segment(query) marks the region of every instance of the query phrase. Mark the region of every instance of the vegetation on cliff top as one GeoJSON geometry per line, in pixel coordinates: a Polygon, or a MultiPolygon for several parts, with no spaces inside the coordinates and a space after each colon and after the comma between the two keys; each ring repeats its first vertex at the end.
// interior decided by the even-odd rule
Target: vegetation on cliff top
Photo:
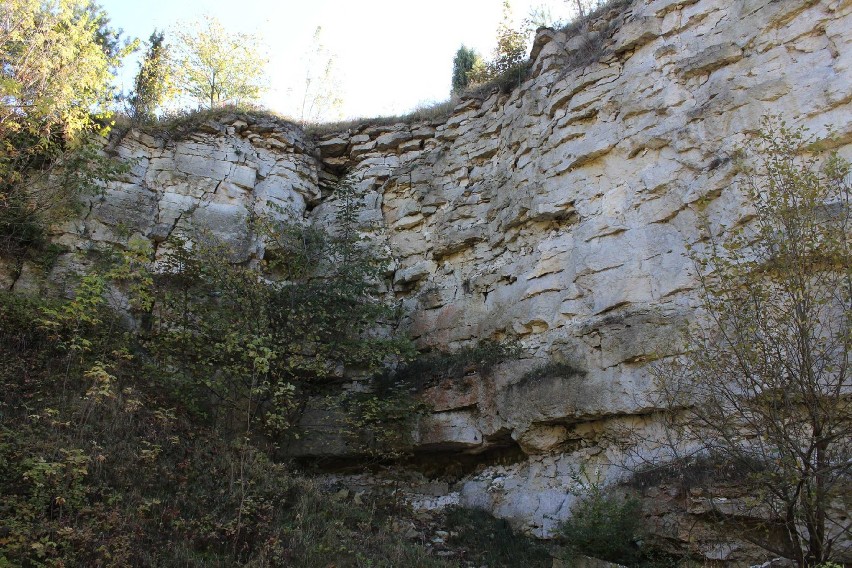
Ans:
{"type": "Polygon", "coordinates": [[[0,187],[0,254],[21,255],[46,244],[45,226],[58,220],[76,206],[78,196],[96,191],[100,180],[116,175],[118,166],[99,154],[99,143],[113,92],[110,87],[111,71],[128,49],[120,40],[103,11],[84,0],[68,0],[47,4],[34,0],[11,0],[0,5],[0,187]]]}

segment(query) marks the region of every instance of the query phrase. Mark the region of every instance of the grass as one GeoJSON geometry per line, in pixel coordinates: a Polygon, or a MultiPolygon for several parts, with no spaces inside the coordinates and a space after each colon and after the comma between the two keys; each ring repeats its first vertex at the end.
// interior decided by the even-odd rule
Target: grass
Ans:
{"type": "Polygon", "coordinates": [[[301,127],[310,136],[317,138],[345,131],[358,131],[368,127],[385,126],[397,124],[434,123],[446,120],[460,100],[456,98],[451,98],[446,101],[420,106],[408,113],[397,115],[352,119],[326,123],[313,123],[302,125],[296,120],[259,107],[227,105],[210,109],[186,109],[166,115],[156,119],[135,124],[128,116],[121,114],[115,115],[113,129],[122,134],[135,127],[152,134],[166,134],[173,139],[181,139],[196,130],[205,123],[237,119],[252,121],[269,120],[301,127]]]}
{"type": "Polygon", "coordinates": [[[572,69],[582,68],[599,61],[607,54],[606,43],[615,33],[619,24],[619,16],[625,12],[636,0],[609,0],[599,4],[596,8],[584,17],[575,19],[559,30],[570,36],[579,36],[582,44],[571,55],[564,69],[565,73],[572,69]],[[617,14],[612,14],[613,9],[617,14]]]}
{"type": "Polygon", "coordinates": [[[357,132],[369,127],[386,126],[402,123],[410,124],[440,122],[445,120],[452,115],[453,110],[459,102],[458,98],[453,97],[445,101],[426,105],[418,106],[415,110],[404,114],[366,118],[356,118],[343,121],[309,124],[305,126],[305,131],[312,136],[321,137],[336,133],[347,131],[357,132]]]}
{"type": "Polygon", "coordinates": [[[205,123],[241,119],[250,121],[269,120],[284,124],[297,125],[297,121],[262,108],[253,106],[245,106],[225,105],[220,107],[197,109],[184,109],[164,115],[154,120],[134,123],[132,119],[125,115],[119,114],[114,117],[114,130],[123,133],[134,127],[152,134],[166,134],[173,139],[181,139],[192,133],[205,123]]]}
{"type": "Polygon", "coordinates": [[[637,0],[605,0],[599,3],[596,7],[583,18],[576,18],[559,29],[570,36],[583,31],[583,29],[588,27],[590,23],[601,19],[609,15],[610,10],[615,10],[622,11],[631,6],[637,0]]]}

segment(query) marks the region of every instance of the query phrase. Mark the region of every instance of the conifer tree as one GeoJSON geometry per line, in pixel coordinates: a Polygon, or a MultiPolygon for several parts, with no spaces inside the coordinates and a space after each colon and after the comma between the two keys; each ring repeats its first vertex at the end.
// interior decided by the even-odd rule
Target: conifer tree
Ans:
{"type": "Polygon", "coordinates": [[[134,91],[129,100],[131,117],[138,122],[153,119],[157,109],[169,95],[171,88],[171,73],[168,58],[168,49],[163,32],[154,30],[147,43],[147,50],[140,66],[134,82],[134,91]]]}
{"type": "Polygon", "coordinates": [[[481,62],[481,56],[474,50],[462,45],[456,53],[453,64],[452,89],[452,93],[458,93],[467,88],[471,81],[470,74],[477,64],[477,62],[481,62]]]}

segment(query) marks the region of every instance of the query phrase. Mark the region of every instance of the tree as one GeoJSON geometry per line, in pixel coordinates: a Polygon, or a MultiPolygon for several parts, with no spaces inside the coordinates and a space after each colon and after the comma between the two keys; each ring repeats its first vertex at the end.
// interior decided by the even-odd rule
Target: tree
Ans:
{"type": "Polygon", "coordinates": [[[497,43],[492,64],[494,74],[498,76],[516,69],[523,63],[527,54],[527,38],[529,34],[527,30],[515,29],[512,25],[512,10],[509,0],[503,0],[503,18],[497,30],[497,43]]]}
{"type": "Polygon", "coordinates": [[[121,45],[119,33],[109,27],[109,21],[101,9],[87,0],[9,0],[0,4],[0,159],[0,249],[4,252],[25,248],[43,239],[43,229],[53,215],[65,209],[80,192],[92,191],[111,167],[98,152],[98,135],[103,134],[113,92],[110,85],[115,67],[132,46],[121,45]]]}
{"type": "Polygon", "coordinates": [[[828,515],[832,500],[847,496],[852,474],[852,384],[850,377],[852,298],[852,245],[850,165],[835,155],[822,159],[817,155],[802,155],[811,142],[802,131],[768,122],[745,150],[756,157],[756,167],[745,168],[745,194],[750,200],[753,218],[729,232],[724,244],[713,238],[705,251],[694,251],[706,324],[689,335],[685,354],[672,363],[657,366],[654,372],[661,388],[663,406],[669,408],[674,447],[712,456],[738,468],[750,496],[741,515],[750,518],[751,528],[742,527],[742,534],[773,553],[793,560],[800,566],[815,566],[835,558],[839,544],[850,536],[850,519],[828,515]]]}
{"type": "Polygon", "coordinates": [[[247,435],[261,425],[268,433],[281,434],[293,424],[306,393],[342,376],[344,370],[373,375],[393,356],[410,350],[410,342],[377,332],[378,327],[394,318],[394,310],[380,296],[376,288],[386,265],[356,228],[362,200],[351,183],[344,181],[335,188],[333,202],[339,207],[333,229],[328,231],[267,219],[259,219],[257,228],[267,242],[267,258],[258,266],[236,263],[234,248],[201,231],[190,239],[173,239],[158,264],[149,297],[154,299],[147,342],[153,358],[186,398],[231,433],[247,435]]]}
{"type": "Polygon", "coordinates": [[[481,56],[474,50],[462,45],[456,53],[453,64],[452,85],[452,93],[459,93],[465,90],[470,83],[470,74],[479,61],[481,65],[481,56]]]}
{"type": "Polygon", "coordinates": [[[169,64],[169,52],[164,33],[154,30],[149,38],[145,55],[139,66],[139,70],[134,81],[134,91],[129,99],[131,116],[136,122],[154,119],[157,108],[164,102],[171,92],[171,70],[169,64]]]}
{"type": "Polygon", "coordinates": [[[258,37],[251,34],[227,32],[219,21],[208,16],[202,23],[196,23],[192,31],[177,31],[178,44],[176,49],[175,70],[179,86],[185,95],[210,108],[227,104],[239,105],[256,102],[265,88],[263,83],[266,60],[261,53],[261,44],[258,37]]]}
{"type": "Polygon", "coordinates": [[[343,100],[339,93],[341,89],[336,67],[335,57],[322,42],[322,28],[318,26],[314,32],[312,49],[307,54],[304,91],[300,109],[300,122],[304,124],[339,118],[343,100]]]}
{"type": "MultiPolygon", "coordinates": [[[[523,74],[523,65],[526,58],[528,38],[532,31],[529,27],[514,28],[512,22],[512,8],[509,0],[503,0],[503,16],[496,33],[496,45],[494,49],[492,59],[486,63],[479,58],[475,58],[465,74],[469,84],[484,83],[500,78],[512,79],[513,84],[516,77],[519,81],[523,74]]],[[[454,86],[455,84],[455,67],[454,69],[454,86]]]]}
{"type": "Polygon", "coordinates": [[[105,14],[87,0],[60,0],[46,3],[38,0],[10,0],[0,5],[0,46],[3,63],[0,73],[0,137],[6,141],[14,133],[28,133],[40,137],[52,132],[54,127],[61,126],[65,137],[72,138],[92,125],[92,109],[104,110],[110,96],[111,69],[117,64],[120,53],[113,31],[109,29],[105,14]]]}

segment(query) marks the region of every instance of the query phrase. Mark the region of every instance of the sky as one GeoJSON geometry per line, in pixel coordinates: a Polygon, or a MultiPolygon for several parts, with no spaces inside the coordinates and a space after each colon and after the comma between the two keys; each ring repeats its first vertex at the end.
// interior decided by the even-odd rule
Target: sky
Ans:
{"type": "MultiPolygon", "coordinates": [[[[269,61],[267,66],[268,90],[260,103],[279,114],[298,118],[306,74],[306,63],[317,25],[322,27],[322,42],[334,56],[343,102],[340,118],[368,117],[401,114],[421,106],[446,100],[449,96],[453,56],[462,43],[487,56],[493,51],[496,29],[502,17],[502,0],[115,0],[99,0],[115,27],[122,28],[127,36],[147,39],[155,28],[166,31],[167,39],[176,31],[205,16],[216,17],[229,31],[257,34],[266,47],[269,61]]],[[[570,9],[566,0],[512,0],[511,6],[518,22],[534,7],[547,6],[555,18],[570,17],[570,9]]],[[[135,60],[130,59],[119,77],[120,86],[129,91],[136,68],[135,60]]]]}

